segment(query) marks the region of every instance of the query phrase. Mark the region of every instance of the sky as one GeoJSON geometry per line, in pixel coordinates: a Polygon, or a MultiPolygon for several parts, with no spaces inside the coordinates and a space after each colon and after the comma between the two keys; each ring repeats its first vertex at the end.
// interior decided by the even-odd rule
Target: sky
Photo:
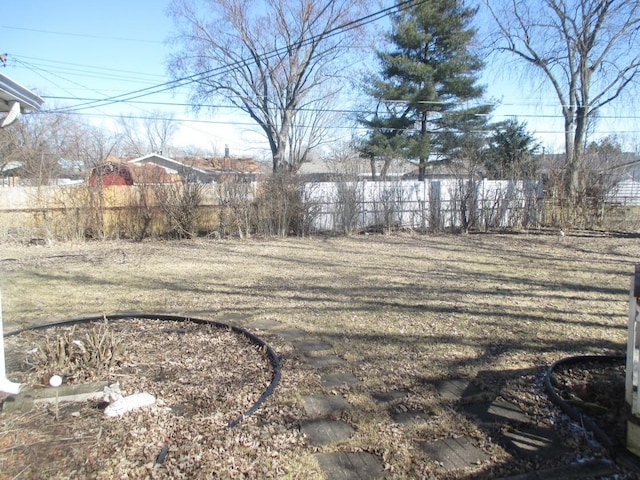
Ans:
{"type": "MultiPolygon", "coordinates": [[[[173,48],[166,42],[174,30],[172,21],[167,15],[167,0],[114,0],[106,1],[84,0],[25,0],[18,2],[4,0],[5,4],[0,22],[0,52],[9,55],[6,64],[0,72],[45,98],[45,109],[85,103],[87,99],[104,99],[144,89],[170,81],[167,71],[168,57],[173,48]]],[[[97,125],[110,125],[119,115],[152,116],[159,111],[172,114],[176,120],[182,120],[174,142],[181,146],[194,145],[221,154],[228,144],[232,155],[252,155],[259,159],[268,157],[266,145],[257,128],[248,117],[232,111],[200,112],[197,116],[186,106],[189,92],[184,88],[137,99],[142,103],[117,103],[102,107],[96,106],[80,111],[82,117],[97,125]]],[[[486,99],[496,104],[492,121],[515,118],[526,123],[548,152],[563,152],[561,116],[553,93],[540,87],[539,81],[518,75],[513,65],[499,61],[490,63],[481,81],[487,85],[486,99]]],[[[629,132],[621,135],[628,145],[635,145],[635,138],[640,136],[637,118],[607,118],[598,125],[596,134],[602,136],[616,132],[629,132]]]]}
{"type": "MultiPolygon", "coordinates": [[[[6,53],[8,57],[6,65],[0,72],[45,98],[43,109],[86,103],[83,99],[104,99],[156,86],[172,80],[167,72],[168,55],[171,49],[166,40],[172,34],[173,23],[166,13],[167,2],[162,0],[67,0],[56,2],[48,0],[26,0],[5,6],[0,23],[0,53],[6,53]]],[[[97,125],[108,125],[116,121],[119,115],[154,116],[159,112],[172,114],[175,119],[191,121],[181,122],[175,141],[180,145],[195,145],[221,154],[227,144],[236,156],[255,151],[255,147],[264,148],[256,128],[244,116],[232,115],[228,111],[195,115],[188,106],[188,91],[184,88],[138,98],[139,103],[117,103],[103,107],[88,108],[79,112],[82,117],[97,125]]]]}

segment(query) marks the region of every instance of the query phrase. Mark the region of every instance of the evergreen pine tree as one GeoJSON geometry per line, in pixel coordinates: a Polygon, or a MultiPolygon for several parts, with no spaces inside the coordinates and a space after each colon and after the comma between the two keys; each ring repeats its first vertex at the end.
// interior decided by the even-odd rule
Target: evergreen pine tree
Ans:
{"type": "Polygon", "coordinates": [[[424,179],[428,160],[436,156],[441,159],[450,158],[457,153],[452,138],[481,130],[492,107],[485,105],[468,108],[462,107],[468,102],[480,98],[484,92],[484,87],[477,85],[477,78],[483,65],[479,58],[470,50],[476,33],[470,24],[478,9],[467,8],[462,0],[417,0],[407,6],[399,6],[399,10],[392,18],[392,28],[387,37],[391,45],[390,52],[377,52],[382,67],[379,77],[371,82],[369,93],[377,103],[377,111],[372,117],[361,119],[361,123],[368,128],[370,133],[362,147],[363,152],[370,157],[405,158],[418,164],[419,179],[424,179]]]}
{"type": "Polygon", "coordinates": [[[519,123],[515,120],[508,120],[494,125],[494,131],[489,140],[489,145],[485,160],[487,175],[491,178],[499,179],[530,178],[534,176],[535,172],[536,155],[540,146],[533,135],[527,131],[527,123],[519,123]]]}

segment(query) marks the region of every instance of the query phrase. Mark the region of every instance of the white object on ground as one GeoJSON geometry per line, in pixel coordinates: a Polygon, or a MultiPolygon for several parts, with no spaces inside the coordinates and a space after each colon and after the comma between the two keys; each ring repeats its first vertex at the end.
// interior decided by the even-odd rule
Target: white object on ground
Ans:
{"type": "Polygon", "coordinates": [[[123,396],[121,392],[119,382],[104,387],[103,396],[103,400],[111,404],[122,398],[123,396]]]}
{"type": "Polygon", "coordinates": [[[105,408],[105,415],[112,417],[124,415],[123,414],[132,410],[151,405],[155,402],[155,397],[147,392],[143,392],[126,396],[119,399],[109,405],[105,408]]]}
{"type": "Polygon", "coordinates": [[[6,376],[5,356],[4,347],[4,339],[3,322],[2,315],[1,292],[0,295],[0,392],[2,392],[15,395],[19,393],[21,386],[19,383],[11,382],[6,376]]]}
{"type": "Polygon", "coordinates": [[[49,383],[51,387],[58,387],[62,385],[62,377],[58,375],[54,375],[50,378],[49,383]]]}

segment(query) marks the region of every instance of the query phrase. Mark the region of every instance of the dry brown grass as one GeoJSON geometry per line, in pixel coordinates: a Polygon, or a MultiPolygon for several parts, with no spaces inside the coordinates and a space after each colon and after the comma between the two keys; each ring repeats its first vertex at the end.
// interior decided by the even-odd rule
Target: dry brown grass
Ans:
{"type": "MultiPolygon", "coordinates": [[[[311,337],[330,342],[364,384],[340,391],[355,407],[339,417],[355,426],[358,434],[343,444],[320,449],[367,450],[380,455],[397,478],[442,478],[433,464],[414,448],[412,441],[442,438],[454,431],[469,434],[492,455],[493,468],[517,471],[522,465],[502,449],[490,443],[485,432],[440,401],[433,383],[444,378],[465,377],[516,402],[530,414],[544,419],[550,405],[529,387],[538,379],[541,369],[562,356],[587,353],[624,353],[629,282],[639,251],[637,239],[590,236],[519,235],[418,236],[413,235],[237,241],[202,240],[140,243],[106,242],[27,247],[4,244],[0,259],[5,324],[12,328],[51,319],[127,311],[164,312],[225,320],[238,313],[252,319],[274,319],[286,326],[304,329],[311,337]],[[388,408],[371,399],[370,392],[406,389],[410,395],[392,408],[421,409],[432,415],[424,425],[403,430],[391,422],[388,408]]],[[[318,373],[305,366],[286,342],[274,341],[275,350],[284,357],[283,382],[280,389],[238,436],[264,435],[270,420],[272,428],[289,428],[303,417],[301,396],[322,391],[318,373]]],[[[279,444],[278,469],[293,478],[311,478],[318,473],[310,448],[301,447],[294,436],[290,448],[279,444]]],[[[251,448],[245,446],[236,452],[251,460],[251,448]]],[[[259,472],[273,463],[255,463],[259,472]]],[[[584,446],[574,439],[578,450],[584,446]]]]}

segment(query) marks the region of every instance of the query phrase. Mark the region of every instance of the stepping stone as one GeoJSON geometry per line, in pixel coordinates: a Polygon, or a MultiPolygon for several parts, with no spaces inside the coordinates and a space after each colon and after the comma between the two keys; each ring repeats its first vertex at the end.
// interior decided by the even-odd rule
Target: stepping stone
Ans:
{"type": "Polygon", "coordinates": [[[344,422],[340,421],[325,419],[303,421],[301,424],[301,430],[303,434],[307,436],[312,444],[318,446],[337,442],[343,440],[348,440],[355,431],[350,425],[344,422]]]}
{"type": "Polygon", "coordinates": [[[424,412],[420,411],[409,411],[405,412],[399,412],[391,413],[391,417],[395,423],[408,427],[420,424],[425,422],[428,418],[428,414],[424,412]]]}
{"type": "Polygon", "coordinates": [[[465,405],[464,411],[476,417],[483,423],[506,423],[511,422],[532,423],[532,421],[518,406],[501,398],[499,398],[491,402],[487,402],[465,405]]]}
{"type": "Polygon", "coordinates": [[[280,337],[283,340],[287,341],[291,341],[303,339],[308,337],[307,332],[298,328],[289,328],[281,330],[274,332],[276,336],[280,337]]]}
{"type": "Polygon", "coordinates": [[[242,323],[247,321],[253,317],[247,314],[237,313],[232,312],[216,316],[211,317],[219,322],[224,323],[229,323],[233,324],[242,323]]]}
{"type": "Polygon", "coordinates": [[[498,442],[503,444],[504,448],[511,452],[518,457],[538,457],[547,459],[559,456],[567,452],[551,427],[531,425],[516,429],[506,428],[502,433],[503,439],[499,439],[498,442]]]}
{"type": "Polygon", "coordinates": [[[311,340],[305,341],[294,341],[293,344],[294,348],[304,353],[319,351],[330,350],[334,347],[333,346],[323,341],[311,340]]]}
{"type": "Polygon", "coordinates": [[[327,415],[350,408],[350,404],[343,397],[335,395],[312,395],[303,397],[305,411],[309,417],[318,417],[327,415]]]}
{"type": "Polygon", "coordinates": [[[322,368],[342,366],[346,363],[344,360],[336,355],[325,355],[315,356],[307,355],[304,359],[308,365],[314,368],[322,368]]]}
{"type": "Polygon", "coordinates": [[[356,385],[361,383],[359,379],[354,375],[350,373],[329,373],[321,376],[321,382],[322,386],[329,389],[333,388],[337,388],[345,386],[356,385]]]}
{"type": "Polygon", "coordinates": [[[267,319],[260,319],[254,321],[250,323],[245,326],[247,328],[259,330],[272,330],[280,328],[282,325],[281,323],[275,320],[267,319]]]}
{"type": "Polygon", "coordinates": [[[324,453],[316,454],[315,456],[323,471],[327,480],[367,480],[380,479],[384,478],[385,474],[382,462],[375,456],[369,453],[364,452],[358,453],[336,452],[334,453],[324,453]]]}
{"type": "Polygon", "coordinates": [[[403,399],[407,397],[408,393],[407,391],[402,390],[400,391],[380,392],[372,394],[372,398],[380,402],[385,402],[385,403],[403,399]]]}
{"type": "Polygon", "coordinates": [[[419,442],[419,447],[434,460],[440,463],[443,468],[447,470],[452,470],[477,466],[482,462],[489,459],[489,456],[479,448],[475,447],[467,436],[466,437],[450,438],[428,443],[429,442],[419,442]]]}
{"type": "Polygon", "coordinates": [[[451,401],[468,400],[481,396],[484,392],[479,388],[466,379],[453,379],[449,380],[444,380],[436,383],[435,386],[436,390],[443,399],[451,401]]]}

